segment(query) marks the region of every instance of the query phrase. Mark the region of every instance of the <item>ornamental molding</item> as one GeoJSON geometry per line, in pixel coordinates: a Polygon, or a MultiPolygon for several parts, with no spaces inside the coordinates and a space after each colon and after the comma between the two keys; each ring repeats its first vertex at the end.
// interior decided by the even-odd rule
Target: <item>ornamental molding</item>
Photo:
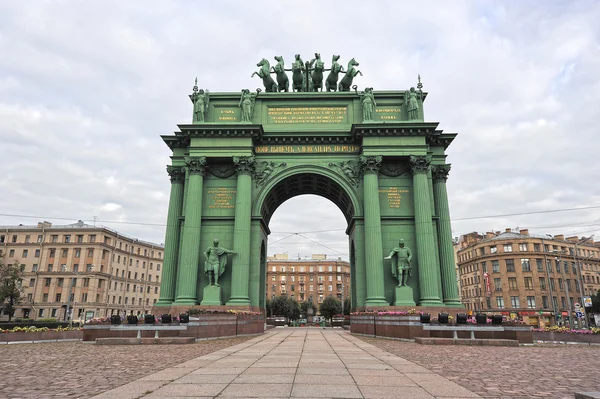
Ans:
{"type": "Polygon", "coordinates": [[[413,175],[418,174],[426,174],[428,173],[431,161],[431,156],[419,156],[411,155],[409,158],[409,164],[413,175]]]}
{"type": "Polygon", "coordinates": [[[387,162],[383,162],[379,171],[383,175],[391,177],[397,177],[410,174],[410,167],[407,162],[389,162],[385,161],[387,162]]]}
{"type": "Polygon", "coordinates": [[[276,169],[286,167],[287,163],[284,162],[278,163],[271,161],[263,161],[255,170],[253,175],[255,182],[257,188],[264,185],[270,179],[272,174],[276,169]]]}
{"type": "Polygon", "coordinates": [[[212,175],[218,178],[225,179],[235,175],[236,174],[236,170],[233,164],[227,164],[223,163],[213,164],[212,163],[207,167],[207,171],[212,175]]]}
{"type": "Polygon", "coordinates": [[[254,156],[242,156],[238,157],[233,157],[233,161],[234,167],[239,175],[251,175],[254,173],[256,165],[255,158],[254,156]]]}
{"type": "Polygon", "coordinates": [[[339,169],[343,173],[350,184],[356,187],[359,185],[361,172],[359,163],[355,161],[343,161],[338,163],[329,163],[328,165],[331,167],[335,167],[339,169]]]}
{"type": "Polygon", "coordinates": [[[171,183],[182,183],[185,179],[185,168],[182,166],[167,166],[167,173],[168,173],[170,177],[171,183]]]}
{"type": "Polygon", "coordinates": [[[441,165],[432,165],[432,175],[434,182],[446,182],[451,168],[451,164],[443,164],[441,165]]]}
{"type": "Polygon", "coordinates": [[[203,157],[195,157],[185,156],[185,162],[187,167],[190,174],[199,174],[204,175],[206,171],[206,167],[207,161],[206,157],[202,156],[203,157]]]}
{"type": "Polygon", "coordinates": [[[381,166],[382,160],[382,155],[374,156],[364,156],[364,155],[359,158],[360,165],[360,169],[363,174],[377,174],[381,166]]]}

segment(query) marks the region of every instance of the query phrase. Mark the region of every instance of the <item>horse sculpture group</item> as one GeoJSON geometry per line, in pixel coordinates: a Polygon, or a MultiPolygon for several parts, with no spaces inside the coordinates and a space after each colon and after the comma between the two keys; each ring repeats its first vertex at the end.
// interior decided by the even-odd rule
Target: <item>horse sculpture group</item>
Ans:
{"type": "Polygon", "coordinates": [[[353,58],[348,62],[346,71],[338,62],[340,55],[333,55],[331,68],[325,69],[325,63],[322,61],[319,53],[315,53],[315,57],[309,62],[304,62],[299,54],[296,54],[291,69],[285,69],[284,60],[282,56],[275,56],[274,58],[277,63],[272,67],[267,59],[264,58],[256,65],[261,68],[250,76],[258,75],[262,79],[266,92],[289,92],[290,82],[286,71],[292,71],[292,90],[296,92],[314,92],[323,91],[323,79],[325,71],[329,71],[325,84],[326,91],[350,91],[354,77],[362,73],[356,68],[360,64],[353,58]],[[344,72],[344,75],[338,85],[339,74],[344,72]],[[276,76],[276,82],[271,75],[273,72],[276,76]]]}

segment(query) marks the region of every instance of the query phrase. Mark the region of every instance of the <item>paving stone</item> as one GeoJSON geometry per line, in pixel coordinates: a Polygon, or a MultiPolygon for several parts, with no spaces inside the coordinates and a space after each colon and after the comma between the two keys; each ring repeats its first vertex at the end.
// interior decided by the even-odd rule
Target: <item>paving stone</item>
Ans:
{"type": "Polygon", "coordinates": [[[371,399],[369,398],[378,399],[395,399],[399,398],[422,399],[434,399],[434,397],[422,388],[418,387],[403,387],[392,390],[384,386],[360,385],[358,386],[364,398],[371,399]]]}
{"type": "Polygon", "coordinates": [[[358,388],[354,385],[332,385],[324,384],[320,385],[312,384],[294,384],[291,397],[310,398],[361,398],[363,397],[358,388]]]}
{"type": "Polygon", "coordinates": [[[230,397],[239,398],[243,396],[248,397],[289,397],[292,388],[292,384],[255,384],[230,384],[218,397],[230,397]]]}

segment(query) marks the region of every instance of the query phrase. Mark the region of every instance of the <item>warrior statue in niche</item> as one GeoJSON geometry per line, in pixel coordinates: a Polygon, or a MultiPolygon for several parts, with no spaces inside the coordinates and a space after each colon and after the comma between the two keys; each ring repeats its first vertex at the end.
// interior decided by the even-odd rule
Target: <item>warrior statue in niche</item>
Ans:
{"type": "Polygon", "coordinates": [[[412,267],[411,263],[412,255],[411,250],[407,247],[405,247],[404,240],[400,238],[399,243],[399,247],[393,248],[388,257],[383,259],[391,259],[392,263],[391,270],[394,277],[398,279],[399,282],[398,287],[408,285],[409,278],[411,275],[412,267]]]}
{"type": "Polygon", "coordinates": [[[204,254],[206,259],[205,264],[205,272],[208,276],[209,281],[209,285],[213,285],[213,279],[215,286],[219,286],[218,280],[225,270],[227,262],[227,254],[236,254],[236,252],[219,246],[219,240],[214,238],[213,245],[206,250],[204,254]]]}

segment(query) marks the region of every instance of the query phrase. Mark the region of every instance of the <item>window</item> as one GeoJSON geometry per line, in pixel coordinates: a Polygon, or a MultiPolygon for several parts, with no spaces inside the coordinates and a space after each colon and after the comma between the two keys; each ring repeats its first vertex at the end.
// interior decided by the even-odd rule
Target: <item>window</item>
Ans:
{"type": "Polygon", "coordinates": [[[88,257],[93,257],[94,253],[94,249],[88,249],[87,254],[88,257]]]}
{"type": "Polygon", "coordinates": [[[37,272],[38,270],[38,264],[33,264],[32,271],[33,272],[37,272]]]}
{"type": "Polygon", "coordinates": [[[499,261],[497,260],[493,260],[492,263],[492,269],[493,273],[498,273],[500,272],[499,265],[499,261]]]}
{"type": "Polygon", "coordinates": [[[95,243],[96,241],[96,235],[89,235],[89,242],[91,243],[95,243]]]}
{"type": "Polygon", "coordinates": [[[57,281],[57,286],[59,287],[63,287],[64,283],[64,278],[58,278],[57,281]]]}
{"type": "Polygon", "coordinates": [[[53,264],[48,264],[48,272],[52,272],[53,270],[53,264]]]}
{"type": "Polygon", "coordinates": [[[61,299],[62,295],[63,294],[59,293],[57,294],[56,295],[55,302],[61,302],[61,299]]]}
{"type": "Polygon", "coordinates": [[[17,243],[17,235],[13,235],[12,238],[12,243],[17,243]]]}
{"type": "Polygon", "coordinates": [[[502,291],[501,278],[494,278],[494,283],[495,291],[502,291]]]}
{"type": "Polygon", "coordinates": [[[332,272],[333,270],[333,266],[329,266],[328,269],[329,272],[332,272]]]}
{"type": "Polygon", "coordinates": [[[561,297],[561,304],[563,309],[566,309],[566,302],[565,297],[561,297]]]}
{"type": "Polygon", "coordinates": [[[31,278],[29,282],[29,287],[33,287],[35,284],[35,278],[31,278]]]}
{"type": "Polygon", "coordinates": [[[515,259],[506,259],[506,268],[507,272],[513,272],[515,271],[514,260],[515,259]]]}
{"type": "Polygon", "coordinates": [[[509,289],[512,290],[517,290],[517,282],[516,277],[509,277],[508,280],[509,289]]]}
{"type": "Polygon", "coordinates": [[[50,258],[54,258],[55,256],[55,249],[50,249],[49,252],[49,256],[50,258]]]}
{"type": "Polygon", "coordinates": [[[76,248],[74,252],[74,257],[76,258],[80,258],[81,256],[81,250],[80,248],[76,248]]]}
{"type": "Polygon", "coordinates": [[[92,272],[93,268],[93,265],[91,264],[86,264],[86,271],[88,272],[92,272]]]}
{"type": "Polygon", "coordinates": [[[272,266],[272,272],[276,272],[277,270],[276,266],[272,266]]]}
{"type": "Polygon", "coordinates": [[[535,252],[539,252],[540,250],[540,244],[534,243],[533,246],[534,246],[534,250],[535,252]]]}
{"type": "Polygon", "coordinates": [[[343,280],[342,279],[342,276],[338,275],[337,277],[336,275],[336,280],[339,281],[343,280]]]}
{"type": "Polygon", "coordinates": [[[69,235],[65,235],[64,238],[64,242],[66,243],[70,243],[71,241],[71,236],[69,235]]]}
{"type": "Polygon", "coordinates": [[[531,267],[530,260],[528,259],[521,259],[522,271],[526,272],[530,272],[531,271],[531,267]]]}
{"type": "Polygon", "coordinates": [[[486,255],[485,254],[485,247],[481,247],[480,249],[479,247],[480,256],[486,255]]]}
{"type": "Polygon", "coordinates": [[[329,292],[333,291],[332,285],[328,285],[328,290],[329,292]]]}
{"type": "Polygon", "coordinates": [[[580,285],[578,280],[575,280],[575,288],[578,293],[580,290],[580,285]]]}
{"type": "Polygon", "coordinates": [[[560,263],[558,260],[556,263],[556,272],[559,273],[560,273],[560,263]]]}
{"type": "Polygon", "coordinates": [[[512,252],[512,244],[504,244],[503,249],[504,247],[504,252],[512,252]]]}
{"type": "Polygon", "coordinates": [[[314,286],[312,285],[310,285],[309,288],[310,291],[314,291],[314,286]]]}
{"type": "Polygon", "coordinates": [[[542,296],[542,307],[545,309],[549,308],[548,307],[548,297],[546,296],[542,296]]]}
{"type": "Polygon", "coordinates": [[[88,278],[84,278],[83,281],[83,287],[89,287],[89,285],[90,279],[88,278]]]}
{"type": "Polygon", "coordinates": [[[83,243],[83,235],[77,235],[76,238],[76,242],[79,243],[83,243]]]}
{"type": "Polygon", "coordinates": [[[562,278],[559,278],[558,281],[558,286],[559,290],[563,290],[563,282],[562,278]]]}
{"type": "Polygon", "coordinates": [[[555,297],[552,297],[552,300],[554,309],[558,309],[558,304],[557,297],[553,296],[555,297]]]}
{"type": "Polygon", "coordinates": [[[539,280],[540,289],[542,290],[546,290],[546,279],[544,277],[540,277],[539,280]]]}
{"type": "Polygon", "coordinates": [[[323,272],[323,266],[319,266],[318,269],[319,272],[323,272]]]}
{"type": "Polygon", "coordinates": [[[51,242],[53,243],[57,243],[58,241],[58,235],[52,235],[51,238],[51,242]]]}
{"type": "Polygon", "coordinates": [[[27,302],[32,302],[33,297],[32,293],[28,293],[27,296],[27,302]]]}
{"type": "Polygon", "coordinates": [[[486,297],[486,303],[487,309],[491,309],[492,308],[491,303],[491,299],[490,297],[486,297]]]}
{"type": "Polygon", "coordinates": [[[481,263],[482,267],[482,272],[485,273],[487,272],[487,263],[488,262],[484,261],[481,263]]]}
{"type": "Polygon", "coordinates": [[[73,270],[74,272],[78,272],[79,270],[79,264],[74,264],[73,266],[73,270]]]}
{"type": "Polygon", "coordinates": [[[48,303],[48,294],[46,293],[44,293],[42,298],[42,302],[46,303],[47,301],[48,303]]]}
{"type": "Polygon", "coordinates": [[[503,309],[504,307],[504,300],[502,296],[498,296],[500,297],[496,297],[496,305],[499,309],[503,309]]]}
{"type": "Polygon", "coordinates": [[[543,265],[542,259],[536,259],[536,262],[537,272],[544,272],[543,265]]]}
{"type": "Polygon", "coordinates": [[[159,270],[160,272],[161,265],[159,264],[158,263],[156,268],[158,272],[159,270]]]}
{"type": "Polygon", "coordinates": [[[60,255],[64,258],[66,258],[68,255],[68,249],[62,249],[62,255],[60,255]]]}
{"type": "Polygon", "coordinates": [[[88,298],[88,294],[86,293],[82,293],[81,298],[81,302],[87,302],[88,298]]]}
{"type": "Polygon", "coordinates": [[[57,310],[58,309],[54,308],[52,309],[51,310],[51,317],[56,317],[57,315],[57,310]]]}
{"type": "Polygon", "coordinates": [[[550,278],[550,288],[551,290],[555,290],[555,280],[552,278],[550,278]]]}
{"type": "Polygon", "coordinates": [[[520,301],[518,296],[511,296],[511,304],[512,308],[516,308],[514,309],[520,308],[520,301]]]}
{"type": "Polygon", "coordinates": [[[35,251],[35,255],[34,256],[38,258],[40,257],[40,249],[36,249],[35,251]]]}
{"type": "Polygon", "coordinates": [[[27,258],[28,256],[28,250],[26,249],[24,249],[22,253],[22,258],[27,258]]]}
{"type": "Polygon", "coordinates": [[[274,275],[272,275],[272,281],[276,281],[276,276],[274,275]]]}
{"type": "Polygon", "coordinates": [[[490,249],[490,253],[492,254],[497,253],[497,247],[495,246],[491,246],[490,249]]]}
{"type": "Polygon", "coordinates": [[[528,250],[528,244],[526,243],[520,243],[519,246],[519,251],[523,252],[527,252],[528,250]]]}
{"type": "Polygon", "coordinates": [[[333,281],[333,276],[331,275],[328,276],[328,281],[333,281]]]}
{"type": "Polygon", "coordinates": [[[525,289],[528,290],[532,290],[533,288],[532,278],[530,277],[525,277],[524,280],[525,289]]]}

